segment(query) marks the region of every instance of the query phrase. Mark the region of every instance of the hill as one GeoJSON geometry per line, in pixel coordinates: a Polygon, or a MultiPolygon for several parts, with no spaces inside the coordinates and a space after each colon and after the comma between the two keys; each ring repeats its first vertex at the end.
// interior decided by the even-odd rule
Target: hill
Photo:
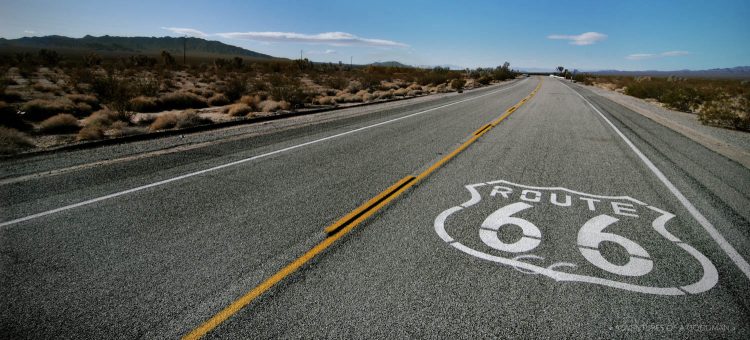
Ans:
{"type": "Polygon", "coordinates": [[[410,68],[413,66],[403,64],[397,61],[387,61],[383,62],[375,62],[368,65],[386,67],[397,67],[406,68],[410,68]]]}
{"type": "Polygon", "coordinates": [[[73,38],[55,35],[38,37],[26,37],[15,39],[6,39],[0,38],[0,48],[7,50],[16,48],[29,49],[50,49],[59,50],[63,53],[70,52],[122,53],[157,54],[164,50],[177,55],[182,53],[184,43],[189,54],[194,54],[225,56],[236,56],[263,59],[274,59],[274,57],[217,41],[211,41],[199,38],[190,37],[186,38],[180,37],[126,37],[106,36],[96,37],[88,35],[81,38],[73,38]]]}

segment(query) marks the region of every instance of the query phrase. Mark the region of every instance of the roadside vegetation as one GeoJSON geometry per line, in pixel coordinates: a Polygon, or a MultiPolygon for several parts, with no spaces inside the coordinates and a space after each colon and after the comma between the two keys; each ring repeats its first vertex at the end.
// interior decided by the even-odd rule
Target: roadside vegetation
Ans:
{"type": "Polygon", "coordinates": [[[307,60],[264,60],[236,58],[210,59],[193,57],[184,65],[167,52],[155,56],[139,55],[105,58],[95,54],[63,56],[52,50],[40,50],[37,54],[21,53],[0,56],[0,117],[2,153],[20,152],[32,147],[46,147],[84,140],[91,140],[193,126],[236,119],[245,119],[297,110],[324,108],[450,92],[458,92],[514,78],[516,74],[507,63],[495,68],[456,71],[438,67],[430,69],[404,67],[352,66],[344,64],[314,63],[307,60]]]}
{"type": "Polygon", "coordinates": [[[578,81],[623,93],[635,97],[657,102],[667,108],[678,111],[697,114],[700,121],[704,124],[745,131],[750,131],[750,83],[746,80],[686,78],[676,77],[636,77],[614,76],[599,76],[581,75],[581,78],[573,78],[578,81]]]}

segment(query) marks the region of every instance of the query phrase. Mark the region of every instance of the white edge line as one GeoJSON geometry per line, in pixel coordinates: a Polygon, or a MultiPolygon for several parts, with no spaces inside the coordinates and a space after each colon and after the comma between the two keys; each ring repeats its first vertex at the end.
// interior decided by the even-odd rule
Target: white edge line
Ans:
{"type": "Polygon", "coordinates": [[[522,80],[503,88],[473,97],[450,103],[407,115],[340,133],[277,150],[243,159],[202,170],[189,173],[160,181],[114,193],[46,211],[11,220],[0,223],[0,227],[3,227],[49,215],[87,205],[161,185],[225,168],[284,152],[354,133],[401,120],[443,108],[508,90],[520,84],[525,81],[522,80]]]}
{"type": "Polygon", "coordinates": [[[656,176],[672,193],[689,212],[694,218],[699,223],[745,275],[750,280],[750,265],[705,217],[667,178],[624,134],[600,111],[585,98],[580,94],[569,86],[563,83],[567,87],[582,99],[603,118],[636,154],[656,176]]]}

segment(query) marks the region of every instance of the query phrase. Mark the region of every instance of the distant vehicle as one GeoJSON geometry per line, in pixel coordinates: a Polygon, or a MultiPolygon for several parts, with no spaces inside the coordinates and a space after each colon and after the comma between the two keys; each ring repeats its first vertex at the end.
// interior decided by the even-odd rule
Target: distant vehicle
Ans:
{"type": "Polygon", "coordinates": [[[527,74],[522,74],[522,77],[529,77],[529,75],[527,74]]]}

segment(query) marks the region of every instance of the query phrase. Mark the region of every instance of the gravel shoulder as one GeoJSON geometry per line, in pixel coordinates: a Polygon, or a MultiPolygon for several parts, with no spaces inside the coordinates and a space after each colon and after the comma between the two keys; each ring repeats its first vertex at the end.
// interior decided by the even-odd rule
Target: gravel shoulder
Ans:
{"type": "Polygon", "coordinates": [[[597,94],[611,100],[636,112],[691,139],[704,146],[750,169],[750,133],[704,125],[699,121],[697,115],[667,109],[644,100],[613,91],[591,86],[582,85],[597,94]]]}

